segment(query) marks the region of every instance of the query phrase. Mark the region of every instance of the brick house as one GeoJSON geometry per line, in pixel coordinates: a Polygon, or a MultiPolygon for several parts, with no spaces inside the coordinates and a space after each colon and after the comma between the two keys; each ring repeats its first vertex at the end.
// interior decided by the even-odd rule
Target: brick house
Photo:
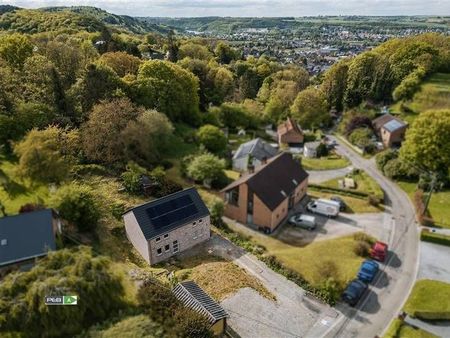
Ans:
{"type": "Polygon", "coordinates": [[[43,210],[33,211],[0,218],[0,276],[10,271],[17,269],[26,270],[30,269],[38,258],[46,256],[49,251],[56,250],[56,235],[61,232],[61,225],[60,220],[55,212],[51,209],[45,209],[43,210]]]}
{"type": "Polygon", "coordinates": [[[147,262],[151,265],[161,262],[180,252],[184,251],[206,240],[210,237],[210,216],[207,208],[195,188],[189,188],[138,206],[127,211],[123,215],[127,237],[136,249],[147,262]]]}
{"type": "Polygon", "coordinates": [[[373,128],[380,138],[385,148],[392,147],[399,147],[404,138],[406,130],[408,125],[400,119],[389,114],[385,114],[377,118],[372,121],[373,128]]]}
{"type": "Polygon", "coordinates": [[[286,121],[280,124],[277,129],[278,138],[278,142],[280,146],[283,144],[287,144],[293,146],[301,144],[304,140],[304,136],[303,132],[300,127],[295,121],[288,117],[286,121]]]}
{"type": "Polygon", "coordinates": [[[283,152],[269,160],[253,172],[250,172],[229,185],[222,190],[225,201],[225,216],[244,224],[248,224],[263,229],[267,232],[271,232],[284,220],[287,215],[289,210],[296,204],[306,195],[308,180],[308,174],[302,167],[298,161],[294,160],[291,154],[283,152]]]}

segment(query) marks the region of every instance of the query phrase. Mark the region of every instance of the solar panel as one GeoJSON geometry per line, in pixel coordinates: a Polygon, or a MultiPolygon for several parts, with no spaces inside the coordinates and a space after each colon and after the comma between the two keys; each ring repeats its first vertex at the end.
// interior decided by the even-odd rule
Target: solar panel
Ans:
{"type": "Polygon", "coordinates": [[[156,228],[167,226],[173,224],[173,223],[182,221],[192,216],[198,212],[198,210],[192,199],[190,195],[185,195],[176,199],[165,202],[147,209],[147,212],[153,224],[156,228]]]}

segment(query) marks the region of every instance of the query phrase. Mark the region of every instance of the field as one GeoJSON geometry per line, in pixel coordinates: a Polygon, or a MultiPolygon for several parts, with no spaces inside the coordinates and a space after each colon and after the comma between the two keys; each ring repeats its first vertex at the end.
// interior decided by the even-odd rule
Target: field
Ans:
{"type": "Polygon", "coordinates": [[[328,155],[330,156],[319,158],[310,158],[302,157],[302,166],[307,170],[328,170],[344,168],[350,165],[350,162],[344,157],[339,156],[334,154],[328,155]]]}
{"type": "Polygon", "coordinates": [[[331,273],[341,287],[342,287],[355,276],[361,263],[364,259],[356,254],[353,250],[356,242],[353,236],[349,236],[341,237],[336,239],[314,242],[305,246],[301,246],[291,241],[285,241],[273,236],[269,236],[232,224],[228,224],[233,231],[245,236],[249,236],[250,240],[256,244],[266,248],[266,255],[273,255],[288,268],[293,270],[301,275],[312,285],[317,286],[324,281],[324,269],[331,273]]]}
{"type": "Polygon", "coordinates": [[[450,284],[439,281],[431,280],[422,280],[417,281],[404,307],[404,311],[410,315],[421,319],[436,320],[450,320],[450,284]]]}
{"type": "Polygon", "coordinates": [[[400,115],[405,120],[410,123],[422,112],[427,110],[446,109],[450,106],[450,74],[441,73],[434,74],[424,82],[411,100],[404,102],[399,102],[390,107],[392,112],[400,115]],[[406,107],[407,111],[406,111],[400,107],[406,107]]]}
{"type": "MultiPolygon", "coordinates": [[[[354,174],[350,174],[346,177],[350,177],[354,179],[356,184],[356,189],[349,189],[349,191],[357,191],[376,196],[383,200],[384,193],[378,183],[367,174],[363,171],[358,171],[360,172],[354,174]]],[[[319,185],[326,187],[335,188],[339,188],[338,181],[344,179],[344,177],[340,177],[327,181],[323,182],[319,185]]]]}

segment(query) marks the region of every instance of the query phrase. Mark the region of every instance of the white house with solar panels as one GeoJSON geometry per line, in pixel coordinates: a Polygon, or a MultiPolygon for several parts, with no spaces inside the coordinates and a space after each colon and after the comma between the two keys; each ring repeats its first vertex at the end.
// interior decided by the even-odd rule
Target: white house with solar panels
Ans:
{"type": "Polygon", "coordinates": [[[166,196],[162,198],[143,204],[126,211],[123,215],[127,237],[136,249],[147,262],[151,265],[164,261],[180,252],[184,251],[210,238],[210,215],[206,206],[195,188],[190,188],[166,196]]]}

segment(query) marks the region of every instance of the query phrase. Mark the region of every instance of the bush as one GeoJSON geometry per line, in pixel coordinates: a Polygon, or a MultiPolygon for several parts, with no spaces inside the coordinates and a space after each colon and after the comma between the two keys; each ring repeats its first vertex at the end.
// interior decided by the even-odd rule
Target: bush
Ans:
{"type": "Polygon", "coordinates": [[[24,213],[37,211],[45,209],[45,206],[41,204],[29,203],[26,204],[21,206],[19,210],[19,213],[24,213]]]}
{"type": "Polygon", "coordinates": [[[143,310],[149,314],[150,318],[162,323],[171,318],[174,310],[180,306],[178,299],[174,295],[169,287],[163,284],[157,280],[149,277],[138,290],[137,298],[140,306],[143,310]]]}
{"type": "Polygon", "coordinates": [[[367,242],[359,240],[359,241],[356,242],[354,248],[354,253],[359,256],[364,257],[370,256],[369,255],[371,246],[367,242]]]}
{"type": "Polygon", "coordinates": [[[212,125],[203,125],[198,131],[196,135],[199,142],[205,146],[205,148],[212,152],[217,154],[222,152],[226,149],[227,141],[225,134],[217,127],[212,125]]]}
{"type": "Polygon", "coordinates": [[[391,160],[396,159],[398,156],[397,152],[396,152],[391,149],[387,149],[379,153],[375,156],[376,163],[379,170],[383,172],[384,170],[385,165],[391,160]]]}
{"type": "Polygon", "coordinates": [[[67,185],[59,189],[53,199],[52,204],[58,211],[61,217],[73,224],[77,227],[79,231],[83,231],[94,230],[101,216],[101,213],[99,205],[91,189],[86,186],[75,184],[67,185]]]}
{"type": "Polygon", "coordinates": [[[434,233],[430,231],[427,229],[423,229],[421,233],[421,235],[420,239],[423,241],[429,242],[442,245],[449,246],[450,246],[450,236],[446,236],[441,234],[434,233]]]}
{"type": "Polygon", "coordinates": [[[371,206],[378,207],[381,202],[379,198],[376,196],[372,194],[368,196],[368,202],[371,206]]]}
{"type": "Polygon", "coordinates": [[[121,174],[121,177],[124,188],[129,192],[135,194],[139,194],[143,193],[142,182],[142,177],[148,174],[146,169],[133,162],[129,162],[126,168],[126,171],[121,174]]]}
{"type": "Polygon", "coordinates": [[[196,181],[202,182],[209,181],[213,181],[219,178],[223,171],[225,167],[225,162],[212,154],[207,153],[196,156],[187,164],[186,172],[188,177],[196,181]]]}
{"type": "Polygon", "coordinates": [[[328,155],[329,153],[329,151],[327,147],[324,143],[320,143],[318,147],[317,148],[317,157],[323,157],[328,155]]]}
{"type": "Polygon", "coordinates": [[[369,235],[363,232],[358,232],[353,235],[353,239],[356,241],[360,241],[368,243],[370,245],[374,244],[375,242],[375,240],[369,235]]]}
{"type": "Polygon", "coordinates": [[[215,226],[219,227],[223,224],[222,217],[224,213],[224,205],[223,201],[219,198],[214,198],[208,204],[208,208],[210,212],[211,220],[211,221],[215,226]]]}
{"type": "Polygon", "coordinates": [[[419,189],[414,193],[414,197],[413,200],[416,211],[417,217],[420,224],[426,226],[432,226],[434,223],[433,219],[428,215],[426,213],[424,199],[424,195],[423,190],[419,189]]]}
{"type": "Polygon", "coordinates": [[[212,338],[213,334],[210,329],[210,325],[207,319],[195,311],[185,307],[181,307],[176,309],[174,315],[175,323],[176,321],[175,333],[177,337],[190,338],[212,338]]]}

